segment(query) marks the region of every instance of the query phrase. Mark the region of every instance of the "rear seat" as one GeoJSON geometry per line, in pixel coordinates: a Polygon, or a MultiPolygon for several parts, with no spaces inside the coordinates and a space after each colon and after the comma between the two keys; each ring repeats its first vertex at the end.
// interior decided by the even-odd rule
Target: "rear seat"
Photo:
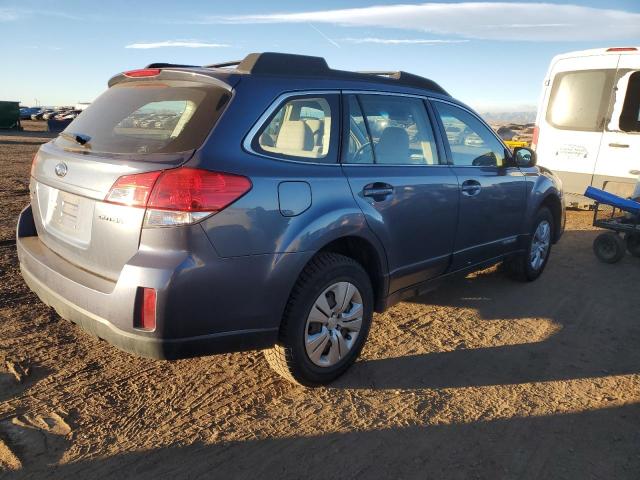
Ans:
{"type": "MultiPolygon", "coordinates": [[[[325,129],[325,121],[318,119],[303,119],[301,120],[292,120],[286,121],[282,124],[273,148],[283,153],[297,156],[314,157],[320,157],[324,155],[325,151],[324,145],[327,140],[328,133],[325,129]]],[[[263,145],[263,148],[268,149],[267,145],[263,145]]]]}
{"type": "Polygon", "coordinates": [[[322,150],[324,137],[324,124],[323,120],[317,119],[303,119],[302,121],[308,126],[311,131],[313,139],[314,147],[314,151],[321,154],[322,150]]]}

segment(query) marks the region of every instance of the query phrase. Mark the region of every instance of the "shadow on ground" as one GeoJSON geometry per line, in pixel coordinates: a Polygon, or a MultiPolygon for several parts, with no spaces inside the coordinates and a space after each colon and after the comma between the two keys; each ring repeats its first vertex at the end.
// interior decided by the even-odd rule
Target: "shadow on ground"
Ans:
{"type": "Polygon", "coordinates": [[[471,349],[463,348],[450,351],[359,361],[349,373],[332,385],[337,388],[398,388],[409,389],[483,386],[600,377],[640,372],[640,321],[631,321],[638,318],[638,286],[640,282],[640,260],[627,255],[618,265],[601,264],[592,254],[591,243],[596,233],[592,231],[568,231],[555,249],[547,271],[538,281],[524,284],[515,282],[496,270],[470,277],[457,279],[424,296],[414,299],[414,303],[473,309],[483,321],[533,319],[550,320],[560,328],[555,333],[541,342],[471,349]]]}
{"type": "Polygon", "coordinates": [[[36,478],[39,474],[51,478],[143,478],[164,479],[189,478],[244,479],[267,478],[289,479],[342,478],[433,478],[466,479],[472,478],[517,479],[564,478],[569,479],[636,478],[640,469],[640,451],[630,454],[617,448],[620,443],[640,445],[640,404],[566,415],[508,419],[460,425],[422,426],[372,431],[339,433],[301,438],[270,439],[215,445],[176,446],[140,452],[133,452],[44,469],[27,469],[20,471],[16,478],[36,478]],[[562,445],[555,451],[544,448],[541,443],[555,437],[562,437],[562,445]]]}

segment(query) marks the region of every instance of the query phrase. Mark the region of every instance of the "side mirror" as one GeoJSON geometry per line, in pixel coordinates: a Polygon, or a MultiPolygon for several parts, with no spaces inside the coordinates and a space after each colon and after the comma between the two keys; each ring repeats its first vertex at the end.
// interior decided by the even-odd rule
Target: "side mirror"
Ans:
{"type": "Polygon", "coordinates": [[[513,152],[515,161],[517,166],[525,168],[528,167],[534,167],[537,163],[537,157],[536,152],[531,149],[527,147],[516,147],[513,152]]]}

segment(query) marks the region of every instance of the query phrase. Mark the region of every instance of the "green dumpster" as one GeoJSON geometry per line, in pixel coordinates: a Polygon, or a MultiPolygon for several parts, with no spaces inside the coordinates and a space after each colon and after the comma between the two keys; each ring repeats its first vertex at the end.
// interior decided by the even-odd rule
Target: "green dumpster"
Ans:
{"type": "Polygon", "coordinates": [[[20,128],[20,121],[19,102],[9,101],[0,101],[0,129],[16,129],[20,128]]]}

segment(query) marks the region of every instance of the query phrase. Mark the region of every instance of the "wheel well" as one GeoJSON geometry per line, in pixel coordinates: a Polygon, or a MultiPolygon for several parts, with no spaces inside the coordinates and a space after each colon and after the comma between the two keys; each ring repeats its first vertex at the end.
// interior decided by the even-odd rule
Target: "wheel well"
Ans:
{"type": "Polygon", "coordinates": [[[547,207],[553,215],[554,221],[554,235],[553,240],[554,244],[560,237],[560,234],[562,230],[562,210],[561,203],[559,199],[556,195],[551,194],[546,197],[542,202],[541,207],[547,207]]]}
{"type": "Polygon", "coordinates": [[[370,242],[360,237],[351,236],[339,238],[324,246],[320,251],[338,253],[349,257],[357,261],[366,271],[370,279],[374,293],[374,303],[376,312],[380,312],[384,309],[383,304],[383,300],[385,296],[385,278],[383,274],[382,264],[376,249],[370,242]]]}

